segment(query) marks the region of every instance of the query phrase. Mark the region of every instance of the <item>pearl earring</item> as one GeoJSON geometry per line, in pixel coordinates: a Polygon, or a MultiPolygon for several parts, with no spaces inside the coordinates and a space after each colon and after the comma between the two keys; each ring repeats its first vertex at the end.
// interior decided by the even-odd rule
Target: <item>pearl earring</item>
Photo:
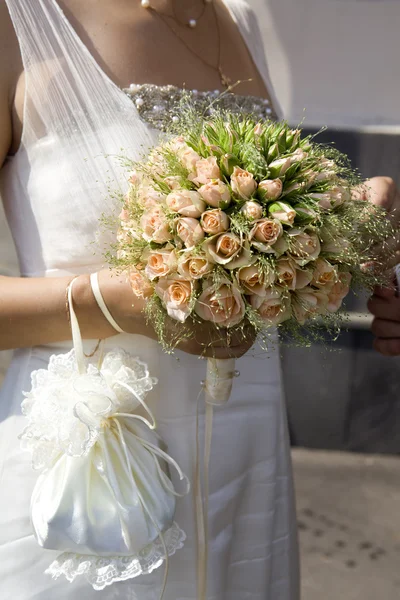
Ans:
{"type": "Polygon", "coordinates": [[[141,0],[141,6],[144,8],[149,8],[150,6],[150,1],[148,0],[141,0]]]}

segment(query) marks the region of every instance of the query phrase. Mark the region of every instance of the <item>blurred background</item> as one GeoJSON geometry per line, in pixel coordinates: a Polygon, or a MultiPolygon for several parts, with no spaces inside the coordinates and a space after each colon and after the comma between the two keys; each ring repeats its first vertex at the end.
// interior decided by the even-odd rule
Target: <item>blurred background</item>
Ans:
{"type": "MultiPolygon", "coordinates": [[[[353,317],[347,331],[343,331],[335,344],[314,344],[309,350],[282,346],[283,371],[293,451],[302,560],[303,600],[395,600],[400,597],[400,518],[397,511],[400,482],[400,358],[384,358],[374,352],[364,298],[352,298],[349,305],[353,317]]],[[[256,12],[263,35],[272,80],[286,119],[294,126],[301,122],[308,133],[327,125],[329,129],[320,136],[320,141],[332,142],[349,155],[364,177],[388,174],[400,185],[400,41],[398,33],[400,22],[400,0],[249,0],[256,12]]],[[[2,213],[0,213],[0,274],[18,273],[13,245],[2,213]]],[[[0,382],[10,358],[10,353],[0,353],[0,382]]]]}

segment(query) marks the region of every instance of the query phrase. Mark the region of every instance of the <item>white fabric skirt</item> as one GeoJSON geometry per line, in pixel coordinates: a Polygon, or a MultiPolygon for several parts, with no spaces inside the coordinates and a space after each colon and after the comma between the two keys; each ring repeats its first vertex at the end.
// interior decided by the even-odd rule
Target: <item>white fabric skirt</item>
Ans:
{"type": "MultiPolygon", "coordinates": [[[[282,393],[280,366],[277,351],[267,355],[254,349],[236,363],[241,376],[235,380],[232,396],[227,405],[216,409],[215,413],[210,471],[208,600],[299,600],[296,523],[286,415],[282,393]]],[[[63,579],[53,580],[43,572],[59,553],[40,548],[32,534],[29,513],[31,493],[38,475],[31,467],[30,454],[20,448],[18,437],[26,423],[21,411],[22,391],[30,390],[30,373],[39,368],[46,368],[50,354],[69,351],[71,345],[65,344],[16,351],[0,395],[0,597],[4,600],[159,600],[162,583],[164,565],[151,574],[113,585],[101,591],[94,591],[85,579],[71,583],[63,579]]],[[[106,348],[121,347],[148,363],[152,375],[158,378],[159,383],[148,397],[148,402],[157,419],[160,434],[168,445],[168,451],[193,482],[195,461],[196,407],[200,384],[205,375],[205,364],[203,360],[178,352],[172,356],[163,353],[156,342],[140,336],[121,335],[108,340],[106,348]]],[[[196,532],[193,494],[178,500],[176,520],[187,535],[186,545],[171,558],[165,600],[196,600],[196,532]]],[[[200,436],[203,432],[203,408],[200,404],[200,436]]],[[[86,351],[90,351],[96,342],[85,342],[86,351]]]]}

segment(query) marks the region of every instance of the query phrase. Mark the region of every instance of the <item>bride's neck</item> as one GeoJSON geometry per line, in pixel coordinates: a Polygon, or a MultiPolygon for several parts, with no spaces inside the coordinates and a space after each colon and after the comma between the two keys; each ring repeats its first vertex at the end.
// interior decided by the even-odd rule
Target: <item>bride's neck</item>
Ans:
{"type": "Polygon", "coordinates": [[[207,0],[148,0],[149,4],[155,9],[161,10],[164,12],[172,13],[176,11],[187,13],[188,12],[194,12],[199,11],[203,7],[207,0]]]}

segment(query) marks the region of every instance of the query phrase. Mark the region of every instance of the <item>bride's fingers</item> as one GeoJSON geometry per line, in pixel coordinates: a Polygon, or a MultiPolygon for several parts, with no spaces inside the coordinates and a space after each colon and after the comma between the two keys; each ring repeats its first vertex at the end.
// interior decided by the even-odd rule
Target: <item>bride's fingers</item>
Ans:
{"type": "Polygon", "coordinates": [[[378,352],[385,356],[396,356],[400,355],[400,339],[384,339],[378,338],[374,340],[374,349],[378,352]]]}

